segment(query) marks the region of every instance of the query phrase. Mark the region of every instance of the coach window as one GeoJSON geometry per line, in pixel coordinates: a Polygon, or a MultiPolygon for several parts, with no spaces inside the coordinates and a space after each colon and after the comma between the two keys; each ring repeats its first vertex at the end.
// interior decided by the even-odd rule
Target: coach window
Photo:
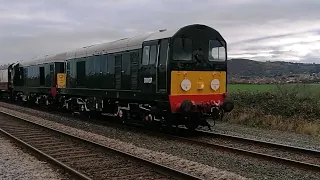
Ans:
{"type": "Polygon", "coordinates": [[[173,44],[173,60],[180,60],[187,61],[192,60],[192,39],[190,38],[175,38],[173,44]]]}
{"type": "Polygon", "coordinates": [[[142,65],[148,65],[149,64],[150,52],[150,46],[144,46],[143,50],[142,65]]]}
{"type": "Polygon", "coordinates": [[[152,45],[150,51],[150,60],[149,64],[155,64],[157,56],[157,45],[152,45]]]}
{"type": "Polygon", "coordinates": [[[224,46],[220,41],[216,40],[210,40],[209,43],[209,58],[208,56],[209,61],[226,61],[226,50],[224,46]]]}

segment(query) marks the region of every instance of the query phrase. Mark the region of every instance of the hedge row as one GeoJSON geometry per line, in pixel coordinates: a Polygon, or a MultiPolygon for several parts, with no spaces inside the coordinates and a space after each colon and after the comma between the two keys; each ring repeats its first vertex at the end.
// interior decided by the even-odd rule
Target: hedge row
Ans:
{"type": "Polygon", "coordinates": [[[279,88],[279,89],[273,92],[234,92],[230,94],[230,98],[234,100],[236,106],[241,109],[241,107],[248,108],[260,109],[264,113],[270,115],[279,115],[285,117],[292,117],[299,116],[303,118],[320,118],[320,98],[307,93],[301,93],[301,91],[289,90],[279,88]]]}

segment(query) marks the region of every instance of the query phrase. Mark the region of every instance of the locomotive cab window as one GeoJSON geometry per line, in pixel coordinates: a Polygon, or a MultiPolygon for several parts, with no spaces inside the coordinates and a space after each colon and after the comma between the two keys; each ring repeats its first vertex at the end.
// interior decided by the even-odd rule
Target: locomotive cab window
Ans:
{"type": "Polygon", "coordinates": [[[192,39],[190,38],[175,38],[173,42],[173,60],[179,60],[188,61],[192,60],[192,39]]]}
{"type": "Polygon", "coordinates": [[[155,64],[157,57],[157,45],[152,45],[150,51],[150,60],[149,64],[153,64],[151,65],[155,64]]]}
{"type": "Polygon", "coordinates": [[[143,52],[142,65],[150,65],[148,64],[154,65],[156,61],[157,57],[158,46],[156,45],[152,45],[150,46],[146,46],[143,48],[143,52]]]}
{"type": "Polygon", "coordinates": [[[150,55],[149,57],[150,51],[150,46],[144,46],[143,51],[142,61],[142,65],[148,65],[149,63],[150,55]]]}
{"type": "Polygon", "coordinates": [[[226,50],[224,46],[220,41],[216,40],[210,40],[209,43],[209,58],[208,56],[209,61],[226,61],[226,50]]]}

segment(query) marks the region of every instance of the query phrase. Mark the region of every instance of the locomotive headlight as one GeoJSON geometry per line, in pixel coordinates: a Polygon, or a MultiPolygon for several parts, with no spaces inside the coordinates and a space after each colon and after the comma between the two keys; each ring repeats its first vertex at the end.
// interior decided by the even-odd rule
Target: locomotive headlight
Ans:
{"type": "Polygon", "coordinates": [[[212,80],[210,85],[212,90],[217,91],[215,90],[219,89],[220,85],[220,81],[218,79],[214,79],[212,80]]]}
{"type": "Polygon", "coordinates": [[[182,80],[182,81],[180,85],[182,89],[182,90],[187,91],[191,89],[191,81],[189,79],[186,79],[182,80]]]}

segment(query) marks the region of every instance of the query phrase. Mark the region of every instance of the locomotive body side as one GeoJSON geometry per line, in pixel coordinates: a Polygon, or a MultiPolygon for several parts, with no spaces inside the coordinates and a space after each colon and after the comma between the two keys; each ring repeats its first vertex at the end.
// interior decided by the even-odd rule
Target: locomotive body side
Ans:
{"type": "MultiPolygon", "coordinates": [[[[77,97],[79,102],[85,101],[85,107],[79,109],[86,109],[86,111],[96,111],[111,114],[119,114],[120,109],[130,109],[130,111],[139,111],[130,114],[137,114],[141,115],[146,108],[140,107],[145,104],[156,106],[157,100],[164,99],[168,100],[167,94],[159,93],[155,92],[157,81],[155,78],[149,83],[144,80],[156,76],[155,69],[158,52],[148,58],[147,64],[143,63],[142,47],[145,40],[153,36],[155,34],[148,34],[120,40],[112,42],[96,45],[86,47],[67,53],[66,68],[67,83],[66,88],[61,89],[61,95],[64,96],[62,101],[68,101],[66,104],[71,103],[67,100],[70,96],[77,97]]],[[[158,38],[161,38],[165,36],[152,37],[158,42],[158,38]]],[[[167,82],[165,78],[163,82],[167,82]]],[[[72,105],[64,105],[70,107],[72,105]]],[[[163,72],[166,74],[166,70],[163,72]]]]}

